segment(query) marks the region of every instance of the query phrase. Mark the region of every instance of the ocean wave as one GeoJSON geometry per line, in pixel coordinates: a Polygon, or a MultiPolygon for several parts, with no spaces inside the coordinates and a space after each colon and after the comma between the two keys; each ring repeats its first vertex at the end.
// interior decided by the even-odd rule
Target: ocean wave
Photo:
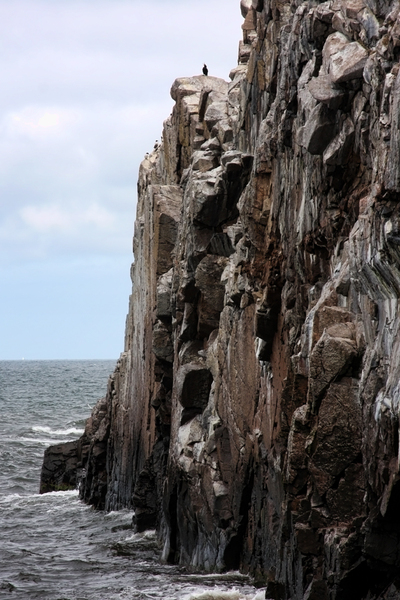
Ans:
{"type": "Polygon", "coordinates": [[[65,439],[53,439],[49,437],[47,438],[24,437],[21,437],[13,441],[14,444],[19,444],[23,445],[30,444],[41,444],[45,446],[55,445],[69,442],[71,440],[65,439]]]}
{"type": "Polygon", "coordinates": [[[265,596],[265,589],[258,592],[256,594],[244,595],[237,589],[233,589],[228,591],[224,591],[215,587],[214,589],[204,590],[193,592],[183,597],[183,600],[262,600],[265,596]]]}
{"type": "Polygon", "coordinates": [[[80,428],[72,427],[64,429],[52,429],[47,426],[33,426],[32,431],[36,433],[46,433],[50,435],[61,435],[59,436],[66,435],[81,435],[84,433],[84,429],[80,428]]]}
{"type": "Polygon", "coordinates": [[[183,600],[241,600],[245,598],[245,596],[241,595],[237,589],[234,589],[230,591],[223,591],[219,589],[212,590],[200,590],[189,594],[185,596],[183,600]]]}
{"type": "Polygon", "coordinates": [[[20,494],[16,493],[10,494],[0,497],[0,504],[10,504],[17,503],[21,501],[28,502],[32,500],[40,500],[45,501],[51,498],[59,498],[72,497],[76,496],[78,499],[79,493],[76,488],[75,490],[58,491],[50,492],[43,494],[35,493],[37,494],[20,494]]]}

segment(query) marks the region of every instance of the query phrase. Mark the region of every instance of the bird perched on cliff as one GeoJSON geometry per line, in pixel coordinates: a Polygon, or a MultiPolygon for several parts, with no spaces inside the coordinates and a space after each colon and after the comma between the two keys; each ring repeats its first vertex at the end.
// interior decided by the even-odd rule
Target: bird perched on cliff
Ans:
{"type": "Polygon", "coordinates": [[[208,74],[208,69],[206,64],[204,64],[202,71],[205,76],[209,75],[208,74]]]}

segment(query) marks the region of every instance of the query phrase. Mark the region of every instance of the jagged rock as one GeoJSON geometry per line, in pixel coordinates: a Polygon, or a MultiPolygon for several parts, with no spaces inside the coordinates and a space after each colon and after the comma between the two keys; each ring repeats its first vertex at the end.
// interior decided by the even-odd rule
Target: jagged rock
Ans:
{"type": "Polygon", "coordinates": [[[194,221],[202,225],[211,227],[216,224],[219,224],[226,219],[228,214],[227,210],[226,201],[219,177],[220,173],[218,168],[206,174],[206,178],[197,180],[193,182],[192,208],[194,221]]]}
{"type": "Polygon", "coordinates": [[[211,170],[218,166],[219,161],[217,157],[214,152],[206,151],[198,151],[193,154],[193,159],[192,166],[193,170],[198,170],[202,172],[206,172],[211,170]]]}
{"type": "Polygon", "coordinates": [[[343,165],[348,161],[349,154],[353,147],[355,138],[355,130],[354,125],[350,117],[347,117],[343,124],[339,134],[333,139],[325,150],[323,156],[324,162],[329,165],[343,165]]]}
{"type": "Polygon", "coordinates": [[[174,352],[170,332],[166,326],[162,323],[158,321],[155,325],[153,329],[153,341],[152,350],[156,357],[160,359],[169,362],[173,362],[173,356],[174,352]]]}
{"type": "Polygon", "coordinates": [[[365,7],[364,9],[357,14],[357,19],[361,24],[366,33],[368,43],[379,38],[380,25],[378,20],[372,12],[369,7],[365,7]]]}
{"type": "Polygon", "coordinates": [[[41,494],[54,491],[59,491],[72,489],[76,489],[78,484],[77,473],[78,455],[77,451],[78,447],[78,441],[73,441],[51,446],[45,451],[41,474],[40,489],[41,494]]]}
{"type": "Polygon", "coordinates": [[[240,4],[242,16],[245,18],[247,14],[252,7],[252,0],[241,0],[241,2],[240,4]]]}
{"type": "Polygon", "coordinates": [[[213,380],[211,372],[203,366],[198,364],[189,363],[181,367],[177,375],[176,383],[177,387],[177,397],[184,410],[182,416],[181,425],[204,410],[208,403],[211,386],[213,380]]]}
{"type": "Polygon", "coordinates": [[[180,78],[172,85],[173,111],[164,124],[163,141],[140,165],[134,246],[133,287],[127,321],[124,351],[109,385],[105,402],[100,404],[78,446],[78,460],[86,464],[80,492],[85,500],[102,508],[134,507],[137,512],[136,528],[156,527],[163,546],[163,560],[209,571],[240,569],[253,575],[267,588],[266,597],[282,600],[391,600],[397,597],[400,548],[398,441],[398,420],[400,401],[399,318],[400,276],[400,137],[399,2],[390,0],[375,2],[333,0],[322,2],[243,1],[244,25],[238,65],[231,73],[232,83],[206,76],[180,78]]]}
{"type": "Polygon", "coordinates": [[[227,257],[234,253],[234,249],[231,242],[231,240],[227,233],[218,233],[213,235],[207,248],[208,254],[218,255],[227,257]]]}
{"type": "Polygon", "coordinates": [[[200,298],[198,304],[198,334],[200,338],[208,337],[212,330],[218,328],[220,314],[223,308],[224,302],[225,287],[221,281],[221,276],[226,264],[226,259],[220,256],[208,255],[198,264],[195,276],[196,286],[200,291],[200,298]]]}
{"type": "Polygon", "coordinates": [[[171,300],[172,286],[173,271],[171,268],[167,273],[163,274],[159,279],[157,286],[157,297],[156,314],[157,318],[162,319],[170,319],[172,316],[171,300]]]}
{"type": "Polygon", "coordinates": [[[366,6],[366,4],[365,0],[346,0],[346,2],[342,2],[342,8],[344,9],[345,13],[348,18],[357,18],[359,12],[363,10],[366,6]]]}
{"type": "Polygon", "coordinates": [[[211,138],[202,144],[201,149],[201,150],[206,151],[219,151],[221,147],[221,144],[218,138],[214,137],[215,138],[211,138]]]}
{"type": "Polygon", "coordinates": [[[318,77],[313,79],[309,82],[308,87],[312,95],[317,101],[327,105],[329,109],[334,111],[338,109],[347,95],[345,90],[333,87],[331,80],[328,75],[320,73],[318,77]]]}
{"type": "MultiPolygon", "coordinates": [[[[312,445],[309,467],[318,492],[322,496],[332,485],[337,477],[356,460],[361,450],[361,434],[362,430],[361,409],[358,399],[358,383],[349,378],[344,378],[339,382],[331,385],[318,411],[318,427],[312,445]]],[[[343,513],[347,512],[344,506],[343,513]]]]}
{"type": "Polygon", "coordinates": [[[310,116],[304,127],[302,137],[302,144],[310,154],[319,155],[323,153],[326,147],[332,138],[334,131],[335,122],[334,121],[334,116],[325,105],[321,103],[316,106],[311,112],[310,116]]]}
{"type": "Polygon", "coordinates": [[[344,374],[357,356],[357,351],[355,343],[348,337],[344,338],[331,335],[327,330],[323,334],[311,353],[310,360],[310,397],[313,403],[315,403],[333,380],[344,374]]]}
{"type": "Polygon", "coordinates": [[[323,50],[324,66],[325,70],[333,84],[337,84],[362,77],[364,68],[368,57],[368,51],[357,42],[350,42],[346,36],[338,32],[330,35],[325,43],[323,50]]]}
{"type": "Polygon", "coordinates": [[[332,23],[332,19],[335,13],[335,12],[331,7],[331,1],[328,1],[320,3],[316,9],[314,14],[316,18],[324,22],[329,24],[332,23]]]}

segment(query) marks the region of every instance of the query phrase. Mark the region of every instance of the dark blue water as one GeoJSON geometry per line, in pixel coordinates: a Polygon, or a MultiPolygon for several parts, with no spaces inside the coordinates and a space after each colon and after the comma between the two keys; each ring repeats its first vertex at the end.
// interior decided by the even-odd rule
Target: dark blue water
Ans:
{"type": "Polygon", "coordinates": [[[255,590],[245,578],[235,573],[224,575],[199,575],[159,562],[160,549],[154,531],[136,535],[131,528],[132,513],[125,511],[107,513],[96,511],[80,502],[76,491],[38,495],[41,465],[44,451],[48,445],[78,438],[94,404],[105,393],[108,376],[114,368],[114,361],[0,361],[0,598],[54,600],[126,600],[130,599],[163,600],[261,600],[265,592],[255,590]]]}

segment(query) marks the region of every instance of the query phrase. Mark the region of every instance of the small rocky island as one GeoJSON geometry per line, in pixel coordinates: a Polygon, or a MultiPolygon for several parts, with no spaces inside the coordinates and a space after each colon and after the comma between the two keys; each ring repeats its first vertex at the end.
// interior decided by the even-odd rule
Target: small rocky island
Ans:
{"type": "Polygon", "coordinates": [[[243,31],[238,64],[230,73],[230,82],[204,75],[176,79],[171,89],[175,109],[164,124],[162,141],[141,164],[138,185],[139,196],[134,239],[133,287],[126,327],[125,348],[108,383],[107,395],[95,408],[81,440],[65,449],[48,449],[43,470],[42,491],[75,484],[79,478],[82,499],[100,509],[135,508],[137,529],[157,528],[164,560],[205,570],[241,569],[267,587],[266,597],[275,600],[395,600],[400,598],[400,496],[399,463],[400,352],[400,5],[398,0],[290,0],[242,0],[243,31]]]}

